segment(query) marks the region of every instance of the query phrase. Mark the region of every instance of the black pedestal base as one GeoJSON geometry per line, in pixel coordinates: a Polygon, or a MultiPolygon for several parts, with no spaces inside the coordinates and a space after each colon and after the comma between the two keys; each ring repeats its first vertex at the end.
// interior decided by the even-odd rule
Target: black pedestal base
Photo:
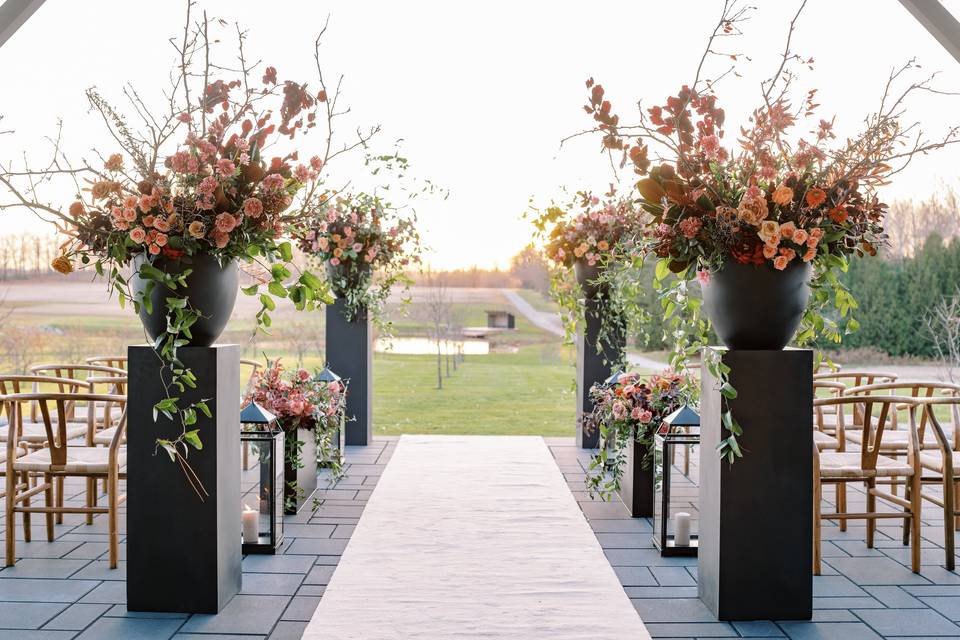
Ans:
{"type": "Polygon", "coordinates": [[[597,448],[599,441],[599,430],[586,431],[582,418],[593,410],[593,404],[590,398],[590,389],[594,384],[603,382],[619,368],[624,359],[625,347],[625,330],[610,331],[600,340],[604,314],[608,313],[607,306],[602,300],[588,298],[584,300],[585,306],[585,325],[577,334],[577,425],[576,436],[577,446],[588,449],[597,448]]]}
{"type": "Polygon", "coordinates": [[[645,449],[643,445],[633,440],[627,445],[626,458],[626,464],[620,484],[619,496],[630,512],[632,517],[652,517],[654,500],[654,476],[652,462],[646,469],[642,468],[645,449]]]}
{"type": "Polygon", "coordinates": [[[129,388],[127,462],[127,608],[132,611],[200,613],[218,613],[241,589],[240,387],[239,352],[238,345],[216,345],[212,347],[180,347],[178,355],[197,377],[197,387],[181,394],[181,407],[205,397],[214,416],[209,419],[199,412],[196,425],[204,448],[190,451],[187,460],[209,494],[202,500],[189,484],[179,464],[173,463],[162,449],[157,453],[156,438],[177,438],[182,427],[162,417],[154,424],[151,407],[165,396],[160,377],[161,362],[149,346],[131,346],[128,351],[129,388]]]}
{"type": "Polygon", "coordinates": [[[352,321],[347,321],[345,300],[339,299],[332,305],[326,307],[326,358],[328,366],[349,383],[346,399],[346,423],[345,444],[365,446],[372,442],[373,372],[373,350],[371,321],[365,309],[352,321]]]}
{"type": "Polygon", "coordinates": [[[715,454],[717,444],[727,435],[721,425],[721,402],[716,379],[704,367],[701,402],[700,518],[698,576],[699,597],[722,620],[806,620],[812,617],[812,518],[813,498],[812,475],[812,352],[808,350],[778,351],[725,351],[722,359],[731,369],[728,379],[739,395],[729,405],[745,432],[738,439],[745,455],[730,466],[715,454]]]}

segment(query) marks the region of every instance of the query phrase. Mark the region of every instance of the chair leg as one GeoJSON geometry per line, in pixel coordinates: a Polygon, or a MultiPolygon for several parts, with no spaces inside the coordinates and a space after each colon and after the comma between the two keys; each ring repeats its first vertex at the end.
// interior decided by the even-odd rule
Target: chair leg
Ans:
{"type": "Polygon", "coordinates": [[[14,510],[18,491],[17,484],[17,474],[8,471],[5,478],[6,491],[5,516],[6,543],[5,552],[5,567],[15,566],[15,514],[14,510]]]}
{"type": "MultiPolygon", "coordinates": [[[[25,511],[23,514],[23,522],[25,542],[31,542],[32,535],[31,532],[31,514],[25,511]]],[[[28,473],[22,473],[22,482],[28,490],[31,486],[29,475],[28,473]]],[[[25,497],[22,501],[25,508],[30,506],[30,497],[25,497]]]]}
{"type": "Polygon", "coordinates": [[[107,487],[108,518],[109,568],[113,569],[117,568],[118,558],[118,498],[117,494],[118,488],[118,480],[116,472],[109,472],[106,479],[107,487]]]}
{"type": "Polygon", "coordinates": [[[921,477],[918,472],[911,480],[909,486],[910,490],[911,512],[911,532],[912,536],[911,545],[911,559],[912,569],[914,573],[920,573],[921,565],[921,519],[922,507],[921,484],[921,477]]]}
{"type": "Polygon", "coordinates": [[[946,569],[952,571],[955,569],[955,519],[954,494],[956,493],[956,480],[945,479],[943,488],[944,494],[944,514],[945,562],[946,569]]]}
{"type": "MultiPolygon", "coordinates": [[[[89,476],[86,480],[86,506],[89,508],[95,507],[97,503],[96,490],[96,479],[89,476]]],[[[93,525],[93,514],[89,512],[86,516],[86,525],[93,525]]]]}
{"type": "MultiPolygon", "coordinates": [[[[45,492],[44,490],[45,504],[47,508],[53,507],[55,503],[54,491],[52,477],[50,474],[44,474],[45,492]]],[[[48,510],[45,515],[48,542],[54,542],[54,513],[48,510]]]]}
{"type": "MultiPolygon", "coordinates": [[[[64,506],[64,476],[57,476],[55,479],[56,486],[55,487],[55,499],[57,508],[61,510],[64,506]]],[[[63,524],[63,511],[58,511],[55,516],[55,524],[63,524]]]]}
{"type": "MultiPolygon", "coordinates": [[[[866,513],[871,514],[876,513],[876,497],[872,492],[876,485],[875,479],[870,479],[865,482],[867,488],[866,503],[866,513]]],[[[866,544],[867,548],[873,548],[874,544],[874,537],[876,525],[876,519],[867,517],[866,526],[866,544]]]]}
{"type": "MultiPolygon", "coordinates": [[[[835,487],[836,513],[841,514],[846,513],[847,508],[846,499],[847,494],[846,491],[846,483],[838,483],[835,487]]],[[[839,522],[840,531],[845,532],[847,529],[847,521],[842,518],[839,522]]]]}
{"type": "MultiPolygon", "coordinates": [[[[903,541],[903,545],[906,546],[910,544],[911,528],[911,520],[908,518],[904,518],[902,535],[903,541]]],[[[912,489],[911,484],[905,484],[905,499],[911,502],[911,495],[912,489]]],[[[912,507],[904,507],[903,511],[905,515],[910,513],[912,507]]]]}

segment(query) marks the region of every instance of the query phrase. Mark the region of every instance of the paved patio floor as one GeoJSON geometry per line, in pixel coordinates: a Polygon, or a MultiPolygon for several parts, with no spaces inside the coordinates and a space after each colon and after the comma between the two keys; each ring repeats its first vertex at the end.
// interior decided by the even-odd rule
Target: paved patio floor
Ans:
{"type": "MultiPolygon", "coordinates": [[[[286,519],[287,537],[281,555],[245,557],[243,591],[220,615],[140,614],[125,610],[124,562],[115,572],[106,568],[106,521],[100,516],[88,527],[80,516],[65,516],[66,524],[57,527],[55,543],[46,543],[42,518],[34,517],[33,543],[18,542],[18,566],[0,571],[0,640],[88,640],[135,639],[250,640],[299,638],[316,607],[369,497],[395,446],[395,438],[378,438],[371,447],[347,447],[347,478],[320,496],[325,501],[315,513],[306,512],[286,519]]],[[[650,521],[630,518],[622,503],[592,501],[583,490],[584,469],[589,462],[589,452],[576,448],[572,438],[548,438],[547,444],[630,598],[654,638],[764,637],[768,638],[866,640],[885,637],[960,638],[960,575],[943,569],[942,511],[925,503],[923,570],[918,576],[908,570],[909,552],[899,541],[900,527],[894,524],[879,527],[876,549],[866,549],[862,524],[853,522],[846,533],[825,522],[824,533],[824,575],[814,578],[814,619],[810,622],[764,621],[734,624],[716,621],[696,597],[696,559],[661,558],[652,546],[650,521]]],[[[848,498],[851,510],[862,500],[862,494],[851,491],[848,498]]],[[[72,500],[83,501],[78,483],[72,500]]],[[[597,603],[596,615],[603,615],[603,603],[597,603]]]]}

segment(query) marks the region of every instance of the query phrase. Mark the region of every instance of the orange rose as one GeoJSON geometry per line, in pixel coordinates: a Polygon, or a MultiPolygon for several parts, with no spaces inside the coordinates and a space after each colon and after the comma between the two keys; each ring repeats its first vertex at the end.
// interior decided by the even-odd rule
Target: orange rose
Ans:
{"type": "Polygon", "coordinates": [[[789,261],[786,257],[781,255],[777,257],[774,261],[774,267],[779,270],[783,270],[788,266],[789,261]]]}
{"type": "Polygon", "coordinates": [[[815,258],[817,252],[816,249],[816,245],[809,247],[802,257],[802,262],[809,262],[815,258]]]}
{"type": "Polygon", "coordinates": [[[781,206],[788,206],[793,202],[794,193],[792,189],[784,185],[780,185],[772,194],[771,198],[774,203],[781,206]]]}
{"type": "Polygon", "coordinates": [[[794,222],[791,221],[780,225],[780,233],[783,238],[788,239],[793,239],[794,234],[796,230],[796,226],[794,222]]]}
{"type": "Polygon", "coordinates": [[[774,258],[777,254],[777,246],[775,245],[766,244],[763,248],[763,255],[766,259],[770,259],[774,258]]]}
{"type": "Polygon", "coordinates": [[[741,221],[753,226],[760,226],[761,222],[767,218],[768,210],[767,202],[764,197],[754,198],[743,197],[738,208],[738,215],[741,221]]]}
{"type": "Polygon", "coordinates": [[[802,245],[808,240],[809,236],[808,232],[803,229],[799,229],[795,231],[793,239],[795,243],[802,245]]]}

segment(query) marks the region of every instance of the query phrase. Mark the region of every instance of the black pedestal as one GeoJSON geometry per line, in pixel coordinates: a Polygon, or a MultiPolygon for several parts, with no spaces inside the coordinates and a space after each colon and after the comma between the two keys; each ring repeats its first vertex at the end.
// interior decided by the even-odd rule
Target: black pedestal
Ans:
{"type": "Polygon", "coordinates": [[[631,440],[627,447],[625,468],[621,480],[619,494],[621,499],[630,512],[632,517],[652,517],[654,500],[654,476],[652,463],[646,468],[642,468],[645,450],[645,446],[635,440],[631,440]]]}
{"type": "Polygon", "coordinates": [[[745,432],[738,439],[745,455],[731,465],[714,454],[718,442],[727,435],[721,424],[721,398],[716,380],[704,367],[702,383],[701,416],[700,523],[698,575],[699,597],[722,620],[810,620],[812,613],[812,510],[813,506],[811,418],[812,412],[812,352],[808,350],[777,351],[726,351],[722,359],[731,369],[728,379],[739,395],[729,405],[745,432]]]}
{"type": "Polygon", "coordinates": [[[585,325],[577,334],[577,426],[576,439],[578,447],[590,449],[598,447],[599,431],[586,432],[582,418],[592,410],[593,406],[589,396],[590,388],[596,383],[601,383],[619,368],[624,358],[625,346],[625,331],[620,327],[616,330],[610,331],[600,340],[603,316],[607,311],[607,307],[603,300],[588,298],[584,300],[585,308],[585,325]]]}
{"type": "MultiPolygon", "coordinates": [[[[298,468],[284,461],[284,514],[289,515],[295,515],[309,501],[313,498],[317,488],[317,477],[318,471],[317,458],[316,435],[312,429],[299,428],[285,433],[285,438],[291,440],[295,439],[302,443],[300,447],[300,458],[303,465],[298,468]]],[[[294,446],[294,442],[285,442],[285,448],[294,446]]]]}
{"type": "Polygon", "coordinates": [[[346,445],[369,445],[372,439],[373,344],[371,322],[365,309],[352,321],[347,321],[345,311],[345,301],[339,299],[332,305],[328,305],[326,311],[326,357],[328,366],[349,383],[346,399],[346,445]]]}
{"type": "Polygon", "coordinates": [[[157,453],[156,438],[176,438],[181,432],[180,426],[162,417],[154,424],[151,407],[164,397],[160,376],[161,362],[149,346],[129,346],[129,383],[127,463],[127,606],[130,611],[218,613],[241,589],[240,395],[239,349],[238,345],[216,345],[212,347],[182,347],[178,356],[197,376],[197,388],[181,393],[181,406],[203,398],[214,398],[208,402],[214,418],[208,419],[199,412],[196,425],[204,448],[190,451],[188,461],[210,495],[202,500],[189,484],[179,464],[173,463],[162,449],[157,453]]]}

